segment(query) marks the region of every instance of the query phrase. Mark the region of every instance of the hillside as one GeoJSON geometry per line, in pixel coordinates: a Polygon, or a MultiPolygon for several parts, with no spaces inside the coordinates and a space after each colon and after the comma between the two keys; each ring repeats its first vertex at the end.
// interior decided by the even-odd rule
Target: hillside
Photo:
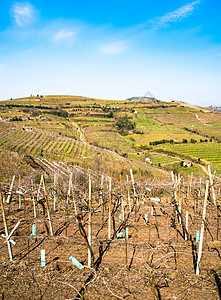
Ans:
{"type": "Polygon", "coordinates": [[[93,168],[111,174],[126,173],[131,166],[138,175],[165,176],[170,170],[188,174],[193,173],[201,176],[205,174],[204,166],[211,164],[212,171],[221,176],[221,113],[211,111],[207,109],[176,102],[146,101],[111,101],[80,97],[68,96],[47,96],[43,97],[33,97],[2,101],[0,105],[0,115],[3,119],[0,123],[0,149],[16,152],[21,155],[50,159],[75,164],[87,168],[93,168]],[[191,168],[181,167],[181,161],[190,160],[192,164],[191,168]]]}
{"type": "Polygon", "coordinates": [[[1,102],[0,111],[0,177],[1,189],[0,198],[2,214],[1,220],[0,295],[2,299],[142,299],[203,299],[218,299],[221,272],[220,265],[221,239],[220,232],[220,177],[221,171],[220,144],[221,114],[198,107],[179,103],[127,101],[121,102],[65,96],[48,96],[37,98],[32,97],[1,102]],[[207,168],[208,163],[217,174],[209,178],[207,168]],[[185,162],[192,166],[188,167],[181,166],[185,162]]]}

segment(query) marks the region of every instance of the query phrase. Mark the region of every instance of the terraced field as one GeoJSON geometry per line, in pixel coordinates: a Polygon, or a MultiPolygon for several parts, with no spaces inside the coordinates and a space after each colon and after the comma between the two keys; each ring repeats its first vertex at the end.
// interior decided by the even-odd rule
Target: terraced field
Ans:
{"type": "Polygon", "coordinates": [[[152,152],[154,153],[150,153],[149,157],[151,160],[151,161],[154,165],[158,165],[160,164],[161,166],[165,166],[166,164],[170,164],[176,162],[180,162],[180,160],[174,157],[170,157],[166,155],[162,155],[157,153],[152,152]]]}
{"type": "MultiPolygon", "coordinates": [[[[118,174],[123,170],[127,170],[132,167],[136,167],[134,163],[127,160],[114,152],[83,143],[83,142],[38,129],[35,129],[31,132],[24,131],[20,126],[13,127],[12,125],[4,122],[0,122],[0,148],[4,150],[13,151],[21,155],[30,155],[34,157],[44,157],[49,159],[58,160],[66,162],[70,162],[86,168],[98,169],[107,172],[107,173],[118,174]]],[[[148,166],[143,163],[138,167],[145,171],[149,171],[148,166]]]]}
{"type": "Polygon", "coordinates": [[[221,140],[221,114],[188,104],[175,102],[127,101],[112,101],[95,99],[76,96],[45,96],[40,100],[36,97],[3,101],[0,105],[0,116],[4,119],[0,126],[0,148],[20,153],[20,154],[51,158],[67,162],[71,161],[85,167],[114,170],[119,172],[133,166],[139,169],[150,170],[150,166],[145,163],[145,158],[150,157],[153,165],[170,170],[173,166],[177,169],[182,155],[194,158],[200,158],[202,162],[212,164],[212,170],[216,170],[219,175],[221,171],[220,146],[216,141],[221,140]],[[134,129],[121,134],[116,124],[120,117],[126,117],[131,122],[135,124],[134,129]],[[177,157],[171,157],[158,152],[159,148],[177,153],[177,157]],[[21,131],[22,126],[28,126],[34,128],[33,132],[21,131]],[[152,145],[156,141],[158,145],[152,145]],[[164,144],[159,144],[164,140],[164,144]]]}
{"type": "Polygon", "coordinates": [[[114,128],[110,127],[102,127],[102,129],[99,125],[99,127],[86,127],[84,131],[86,140],[90,143],[98,146],[104,148],[110,149],[114,151],[118,152],[122,154],[126,153],[131,152],[135,153],[135,150],[131,148],[131,141],[128,140],[121,136],[114,128]]]}
{"type": "Polygon", "coordinates": [[[209,164],[211,164],[212,170],[217,172],[217,174],[221,174],[221,143],[213,142],[207,142],[209,143],[181,144],[166,145],[159,147],[161,146],[157,147],[160,148],[171,151],[190,156],[191,157],[203,160],[209,164]]]}

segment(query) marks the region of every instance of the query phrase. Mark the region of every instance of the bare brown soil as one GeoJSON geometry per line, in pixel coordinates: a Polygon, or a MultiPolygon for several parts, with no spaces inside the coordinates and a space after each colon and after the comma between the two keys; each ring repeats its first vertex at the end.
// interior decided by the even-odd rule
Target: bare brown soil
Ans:
{"type": "MultiPolygon", "coordinates": [[[[37,205],[37,218],[34,220],[32,197],[22,198],[22,208],[18,210],[18,194],[14,193],[10,204],[4,203],[9,233],[17,222],[21,221],[12,238],[17,244],[12,246],[13,252],[13,263],[9,259],[7,244],[2,236],[0,240],[0,282],[1,290],[0,294],[2,299],[126,299],[221,299],[221,239],[219,197],[216,206],[208,199],[206,222],[206,229],[204,233],[203,254],[200,267],[200,276],[195,275],[195,270],[198,248],[198,244],[195,240],[196,230],[200,231],[204,193],[198,198],[196,184],[188,198],[185,191],[177,195],[182,207],[180,225],[172,189],[166,191],[159,202],[151,201],[148,194],[144,195],[144,190],[141,186],[138,200],[132,196],[133,191],[131,189],[132,213],[126,203],[126,190],[123,190],[124,198],[120,195],[119,188],[112,191],[112,206],[111,239],[108,239],[108,205],[99,205],[99,191],[92,192],[92,248],[94,255],[94,268],[88,268],[88,251],[87,244],[79,229],[79,225],[74,214],[73,199],[66,206],[66,198],[59,199],[57,203],[57,210],[53,212],[53,199],[49,197],[49,201],[53,231],[53,237],[50,233],[47,213],[44,214],[44,197],[42,196],[37,205]],[[81,271],[68,259],[72,255],[85,266],[81,271]],[[188,239],[184,239],[185,233],[184,226],[187,209],[189,216],[188,239]],[[41,268],[40,252],[42,248],[46,251],[46,266],[41,268]],[[122,212],[122,206],[117,204],[123,200],[125,204],[125,214],[119,222],[119,216],[122,212]],[[30,236],[33,224],[36,224],[37,232],[35,237],[30,236]],[[129,239],[125,238],[125,227],[128,227],[129,239]],[[124,233],[118,240],[116,234],[120,232],[124,233]],[[148,222],[145,221],[145,214],[148,214],[148,222]]],[[[88,232],[88,205],[87,194],[84,199],[76,199],[79,216],[86,233],[88,232]]],[[[158,196],[162,188],[152,189],[152,196],[158,196]]],[[[0,233],[4,234],[4,223],[1,215],[0,222],[0,233]]],[[[108,200],[108,191],[103,194],[104,201],[108,200]]]]}

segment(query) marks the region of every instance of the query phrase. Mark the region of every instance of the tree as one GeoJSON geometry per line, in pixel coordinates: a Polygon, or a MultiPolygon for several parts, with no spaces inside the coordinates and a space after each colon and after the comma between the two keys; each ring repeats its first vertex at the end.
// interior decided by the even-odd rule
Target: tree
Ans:
{"type": "Polygon", "coordinates": [[[116,121],[116,125],[118,132],[122,135],[127,135],[129,131],[134,130],[136,126],[135,122],[132,122],[128,116],[126,114],[125,116],[119,117],[118,117],[116,121]]]}

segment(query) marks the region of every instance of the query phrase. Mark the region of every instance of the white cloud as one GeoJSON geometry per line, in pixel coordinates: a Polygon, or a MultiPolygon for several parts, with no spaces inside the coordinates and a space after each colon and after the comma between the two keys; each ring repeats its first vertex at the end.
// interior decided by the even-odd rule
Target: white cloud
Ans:
{"type": "Polygon", "coordinates": [[[58,42],[64,40],[62,41],[67,40],[65,41],[69,40],[72,40],[75,36],[77,33],[77,32],[64,29],[59,31],[54,35],[54,37],[53,38],[55,42],[58,42]]]}
{"type": "Polygon", "coordinates": [[[167,23],[177,22],[189,16],[193,13],[194,10],[196,5],[200,3],[200,0],[199,0],[187,4],[179,8],[178,9],[168,13],[161,17],[154,19],[156,20],[152,22],[156,24],[156,25],[163,26],[169,24],[167,23]]]}
{"type": "Polygon", "coordinates": [[[24,26],[31,23],[33,20],[35,16],[35,9],[31,4],[22,2],[20,3],[16,3],[14,4],[12,9],[13,15],[15,22],[18,26],[24,26]]]}
{"type": "Polygon", "coordinates": [[[110,55],[117,54],[126,50],[128,47],[125,42],[126,41],[116,41],[118,42],[114,42],[107,44],[104,45],[99,48],[100,53],[107,55],[110,55]]]}
{"type": "Polygon", "coordinates": [[[0,71],[2,71],[6,69],[6,65],[4,64],[0,64],[0,71]]]}

